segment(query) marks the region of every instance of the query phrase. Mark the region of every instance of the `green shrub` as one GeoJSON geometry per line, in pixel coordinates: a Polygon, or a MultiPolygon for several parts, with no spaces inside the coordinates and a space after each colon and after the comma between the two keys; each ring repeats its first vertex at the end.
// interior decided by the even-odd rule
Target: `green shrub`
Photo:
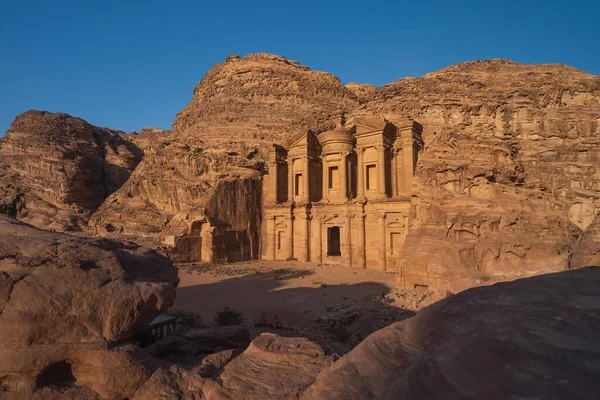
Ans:
{"type": "Polygon", "coordinates": [[[4,214],[8,215],[12,217],[16,217],[22,209],[26,208],[26,203],[24,198],[19,194],[12,199],[13,200],[6,203],[0,205],[0,214],[4,214]]]}
{"type": "Polygon", "coordinates": [[[175,310],[169,311],[169,314],[177,317],[176,326],[178,330],[184,329],[188,329],[196,327],[202,326],[202,317],[199,313],[185,311],[177,309],[173,309],[175,310]]]}
{"type": "Polygon", "coordinates": [[[226,307],[222,310],[217,312],[215,318],[215,322],[220,326],[224,326],[235,325],[239,324],[243,322],[245,318],[242,313],[232,308],[226,307]]]}

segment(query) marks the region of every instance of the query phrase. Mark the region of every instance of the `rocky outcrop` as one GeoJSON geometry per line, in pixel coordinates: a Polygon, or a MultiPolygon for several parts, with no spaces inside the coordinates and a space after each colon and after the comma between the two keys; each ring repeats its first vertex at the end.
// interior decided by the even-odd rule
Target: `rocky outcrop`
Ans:
{"type": "Polygon", "coordinates": [[[316,381],[303,395],[302,399],[459,399],[562,398],[594,399],[600,389],[600,345],[597,341],[600,324],[600,297],[597,288],[600,283],[600,268],[587,268],[578,270],[540,276],[468,290],[423,309],[414,317],[391,325],[371,335],[356,348],[320,374],[316,381]]]}
{"type": "Polygon", "coordinates": [[[81,119],[72,117],[66,114],[35,111],[28,111],[16,117],[5,137],[0,140],[0,208],[24,221],[44,229],[59,231],[78,231],[84,229],[90,216],[109,195],[121,187],[142,158],[141,150],[127,139],[122,132],[92,126],[81,119]]]}
{"type": "Polygon", "coordinates": [[[425,149],[418,159],[412,201],[412,223],[397,266],[402,287],[426,286],[435,290],[454,292],[487,281],[509,279],[564,269],[572,248],[600,210],[598,152],[600,133],[600,78],[560,64],[533,65],[501,60],[479,61],[454,65],[418,78],[405,78],[381,87],[351,83],[345,86],[334,75],[314,70],[280,56],[253,54],[243,57],[233,56],[212,68],[196,86],[191,102],[178,114],[171,131],[145,130],[130,136],[90,126],[80,120],[57,114],[29,112],[18,118],[0,147],[0,209],[45,229],[78,230],[89,220],[89,232],[101,236],[132,239],[150,246],[167,245],[177,262],[206,261],[200,255],[210,253],[210,260],[232,261],[257,257],[262,177],[267,171],[265,150],[309,128],[317,132],[329,129],[332,111],[343,107],[348,113],[348,124],[362,116],[376,114],[398,125],[409,116],[422,124],[425,149]],[[144,150],[145,158],[124,185],[107,198],[90,219],[90,215],[108,194],[120,186],[139,160],[137,147],[144,150]],[[216,232],[214,244],[202,239],[207,232],[216,232]]]}
{"type": "Polygon", "coordinates": [[[40,399],[71,393],[76,397],[82,393],[93,393],[102,399],[114,399],[132,396],[140,385],[148,379],[155,368],[153,359],[140,349],[124,341],[172,304],[178,279],[176,270],[168,259],[136,245],[104,240],[85,239],[40,230],[5,216],[0,216],[0,325],[0,391],[13,398],[28,398],[35,393],[40,399]]]}
{"type": "Polygon", "coordinates": [[[206,399],[214,400],[219,399],[287,399],[298,398],[315,379],[319,372],[331,363],[330,358],[325,356],[323,349],[315,343],[303,338],[285,338],[271,333],[263,333],[255,339],[245,351],[226,365],[223,372],[219,375],[218,380],[210,380],[205,383],[203,390],[206,399]]]}
{"type": "Polygon", "coordinates": [[[340,82],[339,78],[327,72],[313,71],[297,62],[280,56],[258,53],[241,57],[233,55],[211,69],[195,88],[191,102],[178,114],[173,124],[174,130],[187,138],[201,139],[208,147],[218,146],[229,151],[240,151],[231,147],[229,142],[243,142],[246,147],[263,146],[273,142],[283,142],[298,132],[310,128],[326,128],[331,124],[330,113],[339,108],[349,111],[357,107],[359,102],[357,96],[340,82]]]}
{"type": "Polygon", "coordinates": [[[407,285],[419,284],[455,291],[471,286],[479,279],[510,278],[564,268],[571,246],[600,210],[600,173],[598,151],[600,140],[600,78],[563,65],[531,65],[502,60],[491,60],[459,64],[416,78],[406,78],[381,87],[367,100],[366,109],[356,114],[375,111],[394,123],[408,116],[422,123],[425,148],[418,162],[416,184],[413,188],[415,223],[405,243],[400,268],[404,266],[407,285]]]}
{"type": "Polygon", "coordinates": [[[571,252],[569,260],[569,268],[573,269],[591,266],[600,266],[600,213],[578,239],[571,252]]]}
{"type": "MultiPolygon", "coordinates": [[[[159,140],[144,148],[145,158],[128,182],[105,202],[90,221],[90,230],[95,234],[112,237],[142,237],[150,243],[160,243],[167,236],[193,235],[193,224],[207,218],[226,236],[231,233],[247,238],[232,246],[246,248],[235,250],[247,254],[242,259],[257,258],[261,200],[261,176],[265,171],[265,158],[272,142],[284,142],[299,131],[317,127],[326,128],[330,123],[330,112],[341,107],[351,110],[359,105],[358,98],[332,74],[315,71],[283,57],[264,54],[252,54],[245,57],[232,56],[212,68],[195,88],[192,100],[178,115],[173,124],[173,131],[162,135],[159,140]]],[[[201,253],[192,244],[186,242],[179,256],[181,261],[201,261],[190,257],[190,253],[201,253]]],[[[236,258],[227,256],[221,257],[235,262],[236,258]]],[[[215,251],[223,245],[217,244],[215,251]]]]}

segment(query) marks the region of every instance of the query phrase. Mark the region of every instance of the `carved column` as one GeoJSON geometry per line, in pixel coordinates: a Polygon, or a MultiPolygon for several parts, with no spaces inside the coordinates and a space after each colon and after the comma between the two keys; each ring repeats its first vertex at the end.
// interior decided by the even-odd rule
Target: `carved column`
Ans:
{"type": "Polygon", "coordinates": [[[322,263],[322,231],[321,220],[320,216],[313,216],[313,234],[315,238],[314,255],[313,261],[317,263],[322,263]]]}
{"type": "Polygon", "coordinates": [[[344,235],[342,250],[343,264],[348,266],[352,266],[351,243],[351,214],[347,212],[345,220],[344,235]]]}
{"type": "Polygon", "coordinates": [[[398,196],[404,193],[404,180],[403,173],[404,169],[403,162],[403,152],[402,147],[394,148],[394,152],[396,161],[396,168],[394,172],[395,175],[394,178],[396,182],[396,195],[398,196]]]}
{"type": "Polygon", "coordinates": [[[381,266],[380,268],[384,271],[388,270],[387,269],[386,264],[386,247],[385,224],[385,213],[382,212],[378,214],[378,228],[379,242],[380,246],[379,247],[379,258],[381,266]]]}
{"type": "Polygon", "coordinates": [[[288,168],[288,201],[292,202],[294,199],[294,195],[295,195],[293,182],[294,180],[293,163],[293,159],[289,159],[287,160],[288,168]]]}
{"type": "Polygon", "coordinates": [[[304,160],[303,184],[303,198],[307,201],[311,200],[310,199],[310,195],[309,190],[310,186],[309,179],[310,159],[307,155],[304,160]]]}
{"type": "Polygon", "coordinates": [[[407,136],[405,138],[403,135],[403,149],[402,153],[403,163],[403,179],[404,183],[403,188],[403,192],[409,194],[411,190],[414,172],[413,157],[414,159],[413,151],[413,147],[412,132],[402,134],[407,136]]]}
{"type": "Polygon", "coordinates": [[[291,214],[287,225],[288,235],[288,247],[287,251],[288,257],[286,258],[290,258],[290,259],[294,257],[294,227],[293,229],[294,221],[294,216],[295,215],[291,214]]]}
{"type": "Polygon", "coordinates": [[[301,261],[305,262],[309,261],[309,225],[310,221],[309,217],[305,214],[299,216],[300,221],[301,237],[302,244],[301,248],[297,249],[296,254],[296,258],[301,261]]]}
{"type": "Polygon", "coordinates": [[[398,152],[397,149],[393,149],[392,152],[392,164],[391,173],[392,193],[392,197],[397,197],[399,193],[398,190],[397,172],[398,166],[397,160],[398,156],[398,152]]]}
{"type": "Polygon", "coordinates": [[[214,227],[207,227],[203,225],[202,230],[200,234],[202,238],[201,243],[201,252],[200,256],[201,262],[209,264],[214,262],[213,237],[214,227]]]}
{"type": "Polygon", "coordinates": [[[322,180],[323,184],[323,188],[322,201],[328,201],[329,176],[328,166],[327,162],[324,157],[322,160],[323,168],[323,178],[322,180]]]}
{"type": "Polygon", "coordinates": [[[272,173],[271,174],[273,180],[272,183],[272,187],[274,203],[277,203],[279,199],[278,198],[278,172],[279,174],[277,161],[275,161],[271,166],[272,173]]]}
{"type": "Polygon", "coordinates": [[[382,146],[377,147],[378,153],[378,175],[379,179],[378,186],[378,194],[380,198],[385,198],[386,196],[385,168],[386,155],[385,153],[386,149],[382,146]]]}
{"type": "Polygon", "coordinates": [[[365,248],[366,244],[365,242],[366,238],[365,225],[365,221],[366,215],[362,211],[357,215],[359,223],[359,228],[358,236],[359,234],[358,249],[358,267],[362,268],[366,268],[366,255],[365,248]]]}
{"type": "Polygon", "coordinates": [[[271,254],[269,259],[274,260],[278,259],[277,258],[277,242],[276,221],[276,216],[269,216],[268,219],[269,223],[266,228],[270,230],[270,231],[267,236],[268,238],[271,234],[272,236],[271,244],[272,244],[271,254]]]}
{"type": "Polygon", "coordinates": [[[348,184],[347,163],[347,157],[348,153],[344,153],[341,158],[340,165],[340,182],[341,188],[340,186],[341,199],[345,202],[348,198],[348,187],[347,182],[348,184]]]}
{"type": "Polygon", "coordinates": [[[359,199],[364,197],[364,174],[363,155],[364,149],[360,148],[357,151],[357,196],[359,199]]]}

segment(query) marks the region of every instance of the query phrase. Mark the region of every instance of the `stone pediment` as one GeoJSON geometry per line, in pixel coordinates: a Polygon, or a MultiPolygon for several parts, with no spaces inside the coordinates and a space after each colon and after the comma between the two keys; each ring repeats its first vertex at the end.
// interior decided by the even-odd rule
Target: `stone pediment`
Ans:
{"type": "Polygon", "coordinates": [[[383,134],[391,138],[395,138],[396,134],[396,130],[395,126],[386,120],[383,116],[373,114],[371,115],[364,115],[358,116],[353,119],[353,123],[355,127],[355,135],[360,136],[374,134],[383,134]]]}
{"type": "Polygon", "coordinates": [[[315,134],[310,130],[304,131],[306,132],[301,132],[295,136],[289,141],[287,145],[287,149],[300,148],[307,148],[312,150],[316,150],[320,148],[319,142],[315,134]]]}

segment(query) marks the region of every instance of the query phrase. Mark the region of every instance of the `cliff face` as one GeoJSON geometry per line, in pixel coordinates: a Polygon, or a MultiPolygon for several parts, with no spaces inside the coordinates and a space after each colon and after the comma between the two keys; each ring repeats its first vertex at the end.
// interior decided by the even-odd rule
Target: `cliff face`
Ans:
{"type": "Polygon", "coordinates": [[[105,236],[125,236],[157,246],[166,236],[188,234],[194,222],[209,217],[216,225],[243,232],[251,242],[260,218],[260,199],[252,195],[265,171],[266,150],[274,143],[283,143],[304,129],[323,130],[329,128],[333,110],[345,108],[350,120],[364,114],[380,114],[393,123],[410,117],[422,123],[425,148],[418,161],[412,202],[413,222],[401,255],[399,284],[410,281],[454,291],[484,280],[528,275],[565,268],[570,250],[600,210],[600,177],[598,149],[600,138],[600,78],[563,65],[530,65],[501,60],[462,63],[416,78],[405,78],[382,87],[352,83],[345,86],[334,75],[312,70],[280,56],[254,54],[241,58],[234,55],[211,69],[195,88],[192,100],[176,117],[172,131],[146,130],[126,138],[117,132],[93,127],[80,120],[40,113],[17,121],[1,144],[4,204],[19,209],[24,195],[27,207],[19,217],[45,229],[77,229],[98,208],[89,222],[89,233],[105,236]],[[56,118],[70,122],[56,134],[50,127],[56,118]],[[44,129],[34,128],[30,119],[44,121],[44,129]],[[140,147],[146,156],[127,180],[140,157],[140,147]],[[236,199],[235,211],[223,209],[232,206],[230,199],[236,199]]]}
{"type": "Polygon", "coordinates": [[[77,231],[86,227],[89,216],[101,205],[105,198],[119,188],[127,179],[142,157],[141,151],[120,132],[93,126],[78,118],[74,118],[66,114],[29,111],[18,116],[0,143],[0,202],[6,211],[29,223],[44,229],[60,231],[72,230],[77,231]]]}
{"type": "Polygon", "coordinates": [[[264,160],[271,144],[284,142],[296,132],[310,128],[325,129],[330,125],[330,112],[341,107],[352,110],[360,105],[357,96],[343,85],[338,78],[331,74],[310,69],[283,57],[264,54],[252,54],[245,57],[231,56],[225,61],[213,67],[195,88],[191,102],[179,113],[173,124],[173,131],[164,133],[160,138],[144,148],[145,158],[128,182],[105,202],[90,221],[90,231],[105,236],[143,236],[150,240],[159,241],[166,235],[179,235],[188,231],[193,221],[206,215],[215,219],[215,223],[230,227],[243,226],[255,235],[260,215],[260,197],[254,205],[244,204],[236,212],[222,209],[239,205],[223,204],[225,198],[255,198],[246,196],[246,185],[260,189],[260,176],[264,171],[264,160]],[[225,185],[225,181],[242,178],[248,183],[242,185],[225,185]]]}
{"type": "MultiPolygon", "coordinates": [[[[564,267],[569,250],[577,237],[591,222],[600,209],[600,161],[598,150],[600,142],[600,78],[563,65],[530,65],[501,60],[462,63],[418,78],[406,78],[380,88],[367,100],[366,110],[383,114],[391,122],[409,116],[422,123],[425,148],[418,165],[417,182],[413,189],[416,223],[404,246],[404,264],[431,286],[445,286],[449,278],[454,279],[501,276],[517,276],[564,267]]],[[[452,290],[462,289],[458,283],[452,290]]]]}

